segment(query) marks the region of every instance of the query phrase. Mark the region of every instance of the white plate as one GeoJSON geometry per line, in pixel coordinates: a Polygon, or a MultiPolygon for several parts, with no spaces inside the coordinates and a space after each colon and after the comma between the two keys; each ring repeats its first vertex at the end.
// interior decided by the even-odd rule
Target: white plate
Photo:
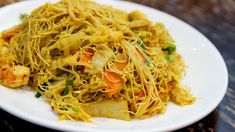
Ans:
{"type": "MultiPolygon", "coordinates": [[[[228,75],[225,63],[224,63],[223,59],[218,51],[211,42],[195,29],[182,21],[176,18],[157,10],[140,5],[123,1],[103,0],[97,0],[97,2],[105,4],[128,11],[131,11],[137,9],[143,12],[154,22],[163,22],[177,43],[177,50],[183,57],[188,66],[187,70],[187,74],[182,81],[182,84],[189,86],[191,88],[192,92],[198,99],[194,105],[182,107],[172,104],[168,105],[166,113],[162,115],[157,115],[151,118],[140,120],[133,120],[129,122],[125,121],[105,118],[93,118],[94,123],[90,123],[66,121],[58,121],[57,116],[51,109],[50,107],[42,98],[36,99],[33,91],[23,89],[13,90],[0,86],[0,107],[6,111],[18,117],[39,125],[59,130],[70,131],[115,131],[166,131],[175,130],[191,124],[201,119],[210,113],[220,102],[224,96],[227,88],[228,80],[228,75]]],[[[14,4],[0,9],[0,31],[19,23],[19,16],[23,13],[28,13],[38,6],[43,4],[46,0],[40,0],[36,1],[27,1],[14,4]]]]}

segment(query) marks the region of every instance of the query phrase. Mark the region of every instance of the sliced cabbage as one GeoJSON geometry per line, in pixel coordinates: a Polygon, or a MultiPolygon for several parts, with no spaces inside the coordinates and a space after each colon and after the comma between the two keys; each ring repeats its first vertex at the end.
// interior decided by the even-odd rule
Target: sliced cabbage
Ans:
{"type": "Polygon", "coordinates": [[[92,103],[82,104],[82,108],[85,112],[94,117],[101,117],[114,118],[129,121],[130,119],[130,114],[129,114],[127,101],[123,100],[104,100],[106,101],[96,102],[92,103]]]}

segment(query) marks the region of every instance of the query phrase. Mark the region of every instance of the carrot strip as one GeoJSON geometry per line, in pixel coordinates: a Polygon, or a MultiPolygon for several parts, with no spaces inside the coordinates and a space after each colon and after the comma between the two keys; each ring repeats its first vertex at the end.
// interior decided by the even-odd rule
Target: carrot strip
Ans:
{"type": "Polygon", "coordinates": [[[86,49],[84,53],[83,52],[80,58],[80,61],[83,62],[90,63],[90,62],[92,59],[93,54],[93,50],[91,48],[87,48],[89,49],[86,49]]]}
{"type": "Polygon", "coordinates": [[[111,96],[117,94],[124,86],[123,80],[122,79],[120,75],[114,72],[110,71],[105,71],[103,78],[103,80],[106,84],[107,86],[105,88],[107,92],[108,95],[111,96]]]}

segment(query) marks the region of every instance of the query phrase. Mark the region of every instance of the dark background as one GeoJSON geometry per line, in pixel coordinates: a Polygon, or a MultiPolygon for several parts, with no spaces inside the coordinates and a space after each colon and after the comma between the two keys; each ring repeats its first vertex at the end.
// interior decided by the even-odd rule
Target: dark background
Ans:
{"type": "MultiPolygon", "coordinates": [[[[215,45],[222,55],[226,63],[228,69],[229,75],[229,82],[228,89],[224,98],[218,107],[211,113],[207,116],[201,120],[185,128],[178,130],[179,131],[201,131],[205,132],[209,131],[228,132],[235,132],[235,1],[233,0],[126,0],[130,1],[148,6],[161,10],[179,18],[190,24],[206,36],[215,45]]],[[[47,131],[55,131],[35,125],[15,117],[0,109],[0,131],[33,131],[37,130],[46,132],[47,131]]],[[[20,0],[0,0],[0,7],[10,3],[13,3],[20,0]]],[[[209,92],[207,96],[213,96],[209,92]]]]}

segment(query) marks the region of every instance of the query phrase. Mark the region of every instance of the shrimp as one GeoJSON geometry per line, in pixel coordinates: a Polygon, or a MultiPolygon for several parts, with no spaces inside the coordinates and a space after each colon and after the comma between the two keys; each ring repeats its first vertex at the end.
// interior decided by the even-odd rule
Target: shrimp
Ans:
{"type": "Polygon", "coordinates": [[[6,64],[0,67],[0,84],[1,84],[8,87],[13,88],[18,88],[20,87],[28,84],[28,82],[30,74],[30,69],[27,67],[19,65],[11,66],[8,64],[6,64]]]}

